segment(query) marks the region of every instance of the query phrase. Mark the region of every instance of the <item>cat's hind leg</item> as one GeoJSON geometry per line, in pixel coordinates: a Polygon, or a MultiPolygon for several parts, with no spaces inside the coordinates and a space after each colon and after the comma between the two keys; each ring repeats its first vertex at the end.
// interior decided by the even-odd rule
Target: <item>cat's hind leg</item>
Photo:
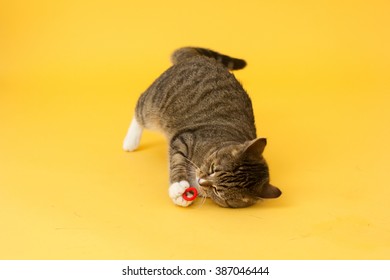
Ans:
{"type": "Polygon", "coordinates": [[[137,149],[140,143],[141,135],[142,137],[143,128],[138,122],[134,116],[129,127],[125,138],[123,142],[123,149],[128,152],[133,151],[137,149]]]}

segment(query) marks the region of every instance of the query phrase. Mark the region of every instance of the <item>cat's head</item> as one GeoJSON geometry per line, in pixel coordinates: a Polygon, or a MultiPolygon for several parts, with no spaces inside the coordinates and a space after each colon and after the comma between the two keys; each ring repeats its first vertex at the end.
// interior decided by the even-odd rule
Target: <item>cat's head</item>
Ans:
{"type": "Polygon", "coordinates": [[[269,183],[269,173],[268,166],[262,155],[264,149],[266,145],[266,138],[260,138],[241,144],[229,145],[218,150],[210,155],[203,163],[197,171],[198,182],[202,191],[204,191],[214,202],[223,207],[241,208],[250,206],[256,203],[260,198],[276,198],[280,196],[281,192],[277,187],[273,186],[269,183]]]}

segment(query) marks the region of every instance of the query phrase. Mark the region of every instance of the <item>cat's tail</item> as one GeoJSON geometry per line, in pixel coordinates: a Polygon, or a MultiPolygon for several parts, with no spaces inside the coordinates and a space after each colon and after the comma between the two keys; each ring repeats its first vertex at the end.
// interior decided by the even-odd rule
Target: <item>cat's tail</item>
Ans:
{"type": "Polygon", "coordinates": [[[241,59],[230,57],[211,50],[209,49],[193,47],[185,47],[177,50],[172,54],[171,58],[172,64],[176,64],[195,56],[205,56],[214,59],[225,66],[230,70],[238,70],[244,68],[246,65],[246,61],[241,59]]]}

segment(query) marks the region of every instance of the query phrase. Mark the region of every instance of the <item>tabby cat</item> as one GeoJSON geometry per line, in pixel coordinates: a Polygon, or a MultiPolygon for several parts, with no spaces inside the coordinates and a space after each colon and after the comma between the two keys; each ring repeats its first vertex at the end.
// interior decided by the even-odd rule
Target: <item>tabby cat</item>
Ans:
{"type": "Polygon", "coordinates": [[[191,186],[196,187],[201,195],[209,197],[220,206],[236,208],[254,205],[260,198],[278,198],[282,192],[270,183],[268,166],[262,154],[266,144],[266,138],[256,138],[256,131],[251,100],[241,85],[229,70],[243,69],[246,65],[246,61],[220,54],[209,49],[186,47],[175,51],[171,58],[173,65],[158,78],[140,97],[137,103],[134,116],[123,144],[124,151],[134,151],[139,145],[143,128],[161,131],[167,138],[169,145],[170,184],[169,195],[175,204],[186,207],[193,203],[182,198],[185,189],[191,186]]]}

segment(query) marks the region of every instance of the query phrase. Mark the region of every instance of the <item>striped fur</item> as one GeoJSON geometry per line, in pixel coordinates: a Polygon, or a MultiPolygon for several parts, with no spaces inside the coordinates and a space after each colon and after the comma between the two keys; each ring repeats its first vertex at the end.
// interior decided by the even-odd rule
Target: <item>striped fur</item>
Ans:
{"type": "Polygon", "coordinates": [[[246,65],[246,61],[241,59],[233,58],[208,49],[200,48],[189,47],[185,47],[177,50],[172,54],[171,58],[172,64],[176,64],[184,61],[195,56],[204,56],[215,59],[218,62],[222,64],[226,67],[231,70],[238,70],[244,68],[246,65]]]}
{"type": "Polygon", "coordinates": [[[136,122],[142,127],[161,131],[167,137],[169,144],[170,172],[170,183],[187,182],[198,187],[203,194],[208,196],[221,206],[228,207],[245,207],[253,204],[261,197],[276,197],[280,195],[279,189],[270,185],[268,168],[262,154],[266,142],[265,139],[256,139],[256,131],[251,101],[248,95],[229,69],[242,69],[246,64],[244,60],[229,57],[207,49],[186,47],[175,51],[172,56],[173,66],[166,71],[141,95],[136,106],[135,115],[136,122]]]}

